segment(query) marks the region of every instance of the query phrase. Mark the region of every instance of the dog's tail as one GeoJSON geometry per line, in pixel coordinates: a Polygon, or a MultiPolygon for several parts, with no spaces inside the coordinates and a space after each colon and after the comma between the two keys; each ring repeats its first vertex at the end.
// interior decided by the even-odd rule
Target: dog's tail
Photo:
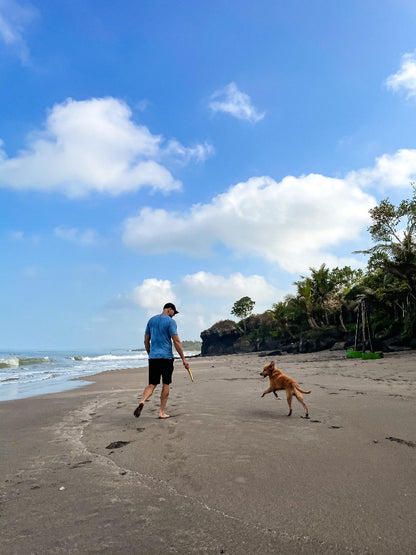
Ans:
{"type": "Polygon", "coordinates": [[[304,394],[309,394],[312,392],[310,391],[305,391],[300,388],[297,384],[295,384],[295,388],[300,392],[304,394]]]}

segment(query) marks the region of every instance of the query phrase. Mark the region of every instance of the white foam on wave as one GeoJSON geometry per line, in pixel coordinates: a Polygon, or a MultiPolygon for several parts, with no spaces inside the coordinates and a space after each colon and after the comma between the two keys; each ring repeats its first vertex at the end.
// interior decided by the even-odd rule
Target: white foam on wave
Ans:
{"type": "Polygon", "coordinates": [[[20,357],[12,355],[11,356],[0,359],[0,368],[17,368],[23,366],[34,365],[39,364],[48,363],[52,361],[48,356],[42,357],[20,357]]]}
{"type": "Polygon", "coordinates": [[[86,356],[72,357],[73,360],[82,361],[93,361],[91,362],[99,361],[106,361],[139,360],[143,360],[147,358],[147,353],[143,353],[135,355],[118,355],[108,354],[96,356],[86,356]]]}
{"type": "Polygon", "coordinates": [[[4,358],[0,359],[0,368],[15,368],[19,367],[19,358],[14,356],[4,358]]]}

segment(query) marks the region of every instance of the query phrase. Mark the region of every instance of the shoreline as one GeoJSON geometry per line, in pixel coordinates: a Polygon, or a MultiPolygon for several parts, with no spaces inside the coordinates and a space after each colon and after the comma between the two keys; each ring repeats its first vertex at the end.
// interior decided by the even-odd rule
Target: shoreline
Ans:
{"type": "MultiPolygon", "coordinates": [[[[88,368],[85,370],[78,370],[78,375],[73,376],[68,372],[69,368],[56,368],[53,361],[43,368],[40,374],[49,372],[52,375],[46,379],[43,378],[39,379],[25,380],[25,376],[20,376],[19,373],[6,378],[0,376],[0,403],[10,401],[21,399],[26,399],[37,396],[68,391],[75,388],[86,387],[84,383],[73,383],[79,380],[86,380],[92,383],[94,375],[118,369],[123,370],[127,368],[143,368],[147,369],[148,363],[146,354],[146,358],[141,359],[138,364],[125,367],[102,369],[96,368],[93,372],[88,368]],[[23,382],[19,381],[23,377],[23,382]]],[[[186,354],[188,359],[191,359],[201,355],[188,351],[186,354]]],[[[79,360],[88,360],[88,358],[80,357],[79,360]]],[[[48,357],[43,357],[38,360],[48,359],[48,357]]],[[[103,355],[108,357],[114,356],[110,353],[109,355],[103,355]]],[[[97,356],[98,361],[103,356],[97,356]]],[[[176,356],[174,360],[180,360],[176,356]]],[[[108,366],[112,362],[107,362],[108,366]]],[[[30,365],[26,370],[30,370],[30,365]]]]}
{"type": "Polygon", "coordinates": [[[84,379],[94,383],[67,391],[0,403],[2,451],[2,552],[6,555],[25,553],[144,553],[148,555],[170,553],[274,553],[297,554],[372,553],[382,555],[413,553],[416,543],[414,520],[416,513],[416,352],[389,353],[379,360],[346,359],[344,352],[321,351],[317,353],[275,356],[276,365],[313,393],[304,396],[311,418],[302,420],[303,408],[293,401],[293,415],[288,418],[284,391],[279,393],[280,401],[270,396],[259,398],[268,384],[258,374],[268,359],[255,353],[194,358],[191,364],[194,383],[180,363],[176,365],[167,411],[172,417],[165,422],[157,419],[160,390],[147,402],[139,419],[132,416],[147,379],[147,372],[134,369],[106,371],[84,379]]]}

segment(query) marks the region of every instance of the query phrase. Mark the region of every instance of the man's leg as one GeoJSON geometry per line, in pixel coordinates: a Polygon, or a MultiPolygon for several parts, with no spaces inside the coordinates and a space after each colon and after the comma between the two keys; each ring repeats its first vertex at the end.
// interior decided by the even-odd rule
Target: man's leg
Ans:
{"type": "Polygon", "coordinates": [[[150,385],[147,385],[143,393],[141,401],[143,403],[148,399],[150,398],[154,391],[156,387],[156,385],[152,384],[148,384],[150,385]]]}
{"type": "Polygon", "coordinates": [[[138,418],[139,417],[144,406],[145,401],[149,398],[150,398],[153,393],[156,387],[157,386],[153,384],[149,384],[145,389],[142,396],[141,400],[137,408],[136,408],[134,412],[134,416],[138,418]]]}
{"type": "Polygon", "coordinates": [[[165,418],[169,418],[169,415],[166,414],[164,410],[166,406],[169,395],[170,387],[168,384],[163,384],[161,394],[161,401],[159,414],[159,418],[163,419],[165,418]]]}

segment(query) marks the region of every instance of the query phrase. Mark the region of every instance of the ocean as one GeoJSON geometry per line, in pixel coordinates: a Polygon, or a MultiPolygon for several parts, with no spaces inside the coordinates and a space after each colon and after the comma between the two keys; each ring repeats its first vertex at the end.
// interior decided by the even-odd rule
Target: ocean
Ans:
{"type": "MultiPolygon", "coordinates": [[[[48,393],[55,393],[81,387],[91,382],[83,381],[71,381],[77,378],[89,376],[105,371],[118,369],[147,367],[148,357],[145,350],[123,350],[119,349],[106,352],[68,351],[22,351],[14,352],[0,351],[0,401],[15,400],[48,393]]],[[[195,356],[196,353],[184,353],[188,356],[195,356]]]]}

